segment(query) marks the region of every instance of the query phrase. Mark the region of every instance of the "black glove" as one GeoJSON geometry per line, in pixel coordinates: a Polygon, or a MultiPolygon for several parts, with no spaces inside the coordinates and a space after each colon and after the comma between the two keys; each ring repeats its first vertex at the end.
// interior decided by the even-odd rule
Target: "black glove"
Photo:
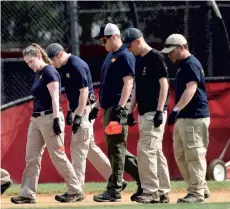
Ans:
{"type": "Polygon", "coordinates": [[[95,107],[90,111],[88,118],[91,123],[91,120],[93,120],[97,118],[98,117],[99,109],[95,107]]]}
{"type": "Polygon", "coordinates": [[[168,125],[173,125],[176,121],[179,114],[179,110],[174,111],[176,110],[172,111],[168,118],[168,123],[167,121],[168,125]]]}
{"type": "Polygon", "coordinates": [[[61,132],[59,118],[54,118],[53,121],[53,130],[56,135],[59,135],[61,132]]]}
{"type": "Polygon", "coordinates": [[[78,130],[81,124],[81,119],[82,117],[78,115],[75,115],[72,126],[72,130],[73,134],[77,133],[78,130]]]}
{"type": "Polygon", "coordinates": [[[129,115],[128,113],[127,119],[127,123],[129,127],[130,125],[130,127],[135,125],[135,120],[134,115],[135,114],[131,113],[129,115]]]}
{"type": "Polygon", "coordinates": [[[116,106],[115,105],[112,109],[111,114],[111,121],[118,121],[116,122],[120,123],[120,120],[122,116],[126,116],[123,114],[125,114],[124,112],[124,108],[119,105],[116,106]]]}
{"type": "Polygon", "coordinates": [[[155,129],[156,128],[158,128],[163,122],[163,111],[156,111],[155,115],[153,119],[155,129]]]}
{"type": "Polygon", "coordinates": [[[73,123],[72,118],[72,112],[69,110],[68,110],[66,118],[66,124],[68,125],[72,125],[72,121],[73,123]]]}

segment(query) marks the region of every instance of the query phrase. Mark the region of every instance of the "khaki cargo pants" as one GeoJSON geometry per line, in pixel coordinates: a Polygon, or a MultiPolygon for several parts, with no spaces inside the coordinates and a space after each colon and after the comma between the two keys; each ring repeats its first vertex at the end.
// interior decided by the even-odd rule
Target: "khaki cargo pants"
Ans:
{"type": "MultiPolygon", "coordinates": [[[[93,105],[87,105],[84,111],[82,119],[82,123],[76,134],[72,134],[71,143],[71,147],[70,145],[71,152],[72,164],[80,182],[80,185],[83,187],[85,179],[86,163],[86,157],[90,162],[105,179],[108,180],[112,172],[111,166],[109,160],[99,147],[95,144],[93,127],[94,121],[93,119],[90,124],[88,117],[90,112],[93,107],[93,105]]],[[[74,118],[74,114],[72,114],[73,119],[74,118]]]]}
{"type": "Polygon", "coordinates": [[[206,162],[206,155],[207,149],[209,142],[209,133],[208,129],[210,122],[210,118],[192,119],[178,119],[176,123],[174,128],[173,137],[174,153],[177,164],[182,175],[184,179],[188,185],[188,193],[193,194],[198,198],[204,199],[204,194],[209,192],[205,178],[206,176],[207,163],[206,162]]]}
{"type": "Polygon", "coordinates": [[[167,115],[166,110],[163,114],[163,123],[160,127],[156,128],[154,127],[153,120],[155,112],[148,112],[143,115],[138,117],[139,127],[139,132],[140,136],[137,147],[137,160],[142,189],[144,193],[149,194],[154,194],[159,193],[159,195],[165,194],[169,193],[171,189],[170,182],[168,166],[167,161],[162,150],[162,145],[163,137],[167,115]]]}
{"type": "Polygon", "coordinates": [[[11,181],[10,176],[10,174],[4,169],[0,168],[0,172],[1,178],[0,179],[1,185],[2,185],[10,181],[11,181]]]}
{"type": "Polygon", "coordinates": [[[36,199],[36,194],[39,176],[40,175],[42,155],[46,146],[53,164],[58,172],[64,179],[68,189],[68,194],[74,194],[78,193],[82,191],[79,181],[75,173],[72,165],[68,159],[64,150],[64,121],[64,117],[62,112],[60,112],[60,118],[59,118],[62,131],[63,131],[60,135],[55,135],[52,128],[53,124],[53,119],[52,114],[36,117],[37,118],[32,117],[29,127],[28,134],[26,149],[26,167],[23,173],[21,187],[21,191],[20,196],[27,197],[27,198],[36,199]]]}

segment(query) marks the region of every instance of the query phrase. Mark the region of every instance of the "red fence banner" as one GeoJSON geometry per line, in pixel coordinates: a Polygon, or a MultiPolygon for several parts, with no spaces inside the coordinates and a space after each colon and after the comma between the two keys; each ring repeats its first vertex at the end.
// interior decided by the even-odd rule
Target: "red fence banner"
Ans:
{"type": "MultiPolygon", "coordinates": [[[[25,158],[27,134],[29,124],[32,111],[33,101],[30,101],[23,104],[11,107],[2,111],[1,116],[2,121],[1,134],[1,167],[10,172],[12,178],[15,183],[21,183],[22,174],[25,167],[25,158]]],[[[215,159],[219,158],[230,136],[230,82],[206,82],[206,88],[208,93],[209,107],[211,115],[210,134],[210,143],[208,148],[207,159],[208,163],[215,159]]],[[[171,179],[181,178],[180,174],[173,155],[172,136],[173,126],[166,126],[165,131],[163,145],[163,150],[167,158],[171,179]]],[[[56,182],[63,182],[63,180],[55,169],[46,150],[43,156],[41,173],[39,181],[41,183],[56,182]]],[[[101,110],[99,116],[94,125],[95,140],[97,145],[107,154],[102,123],[102,112],[101,110]]],[[[129,129],[129,133],[127,145],[129,151],[136,156],[137,144],[139,136],[138,131],[138,127],[137,125],[129,129]]],[[[87,161],[86,181],[105,181],[91,164],[87,161]]],[[[65,149],[69,159],[71,159],[70,152],[71,128],[66,125],[65,145],[65,149]]],[[[174,91],[171,87],[170,94],[170,100],[169,111],[170,113],[174,105],[174,91]]],[[[67,110],[67,104],[65,95],[61,95],[61,105],[63,108],[65,115],[67,110]]],[[[226,152],[223,159],[225,162],[230,161],[230,147],[226,152]]],[[[131,180],[131,177],[126,174],[124,179],[131,180]]],[[[95,89],[96,96],[98,97],[98,89],[95,89]]]]}

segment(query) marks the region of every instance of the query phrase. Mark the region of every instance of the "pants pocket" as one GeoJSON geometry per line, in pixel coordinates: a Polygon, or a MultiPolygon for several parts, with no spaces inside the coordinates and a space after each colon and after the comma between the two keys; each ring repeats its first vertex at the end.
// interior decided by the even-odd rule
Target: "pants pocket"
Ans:
{"type": "Polygon", "coordinates": [[[190,148],[197,148],[202,146],[202,142],[196,138],[195,128],[192,126],[187,126],[185,132],[186,130],[186,137],[187,147],[190,148]]]}

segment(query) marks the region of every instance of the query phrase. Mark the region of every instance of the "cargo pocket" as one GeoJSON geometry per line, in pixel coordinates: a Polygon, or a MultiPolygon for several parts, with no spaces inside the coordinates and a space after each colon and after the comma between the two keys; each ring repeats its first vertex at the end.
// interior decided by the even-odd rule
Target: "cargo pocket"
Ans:
{"type": "Polygon", "coordinates": [[[187,147],[190,148],[197,148],[201,146],[201,144],[197,139],[195,134],[195,130],[194,126],[190,126],[186,127],[186,135],[187,147]]]}

